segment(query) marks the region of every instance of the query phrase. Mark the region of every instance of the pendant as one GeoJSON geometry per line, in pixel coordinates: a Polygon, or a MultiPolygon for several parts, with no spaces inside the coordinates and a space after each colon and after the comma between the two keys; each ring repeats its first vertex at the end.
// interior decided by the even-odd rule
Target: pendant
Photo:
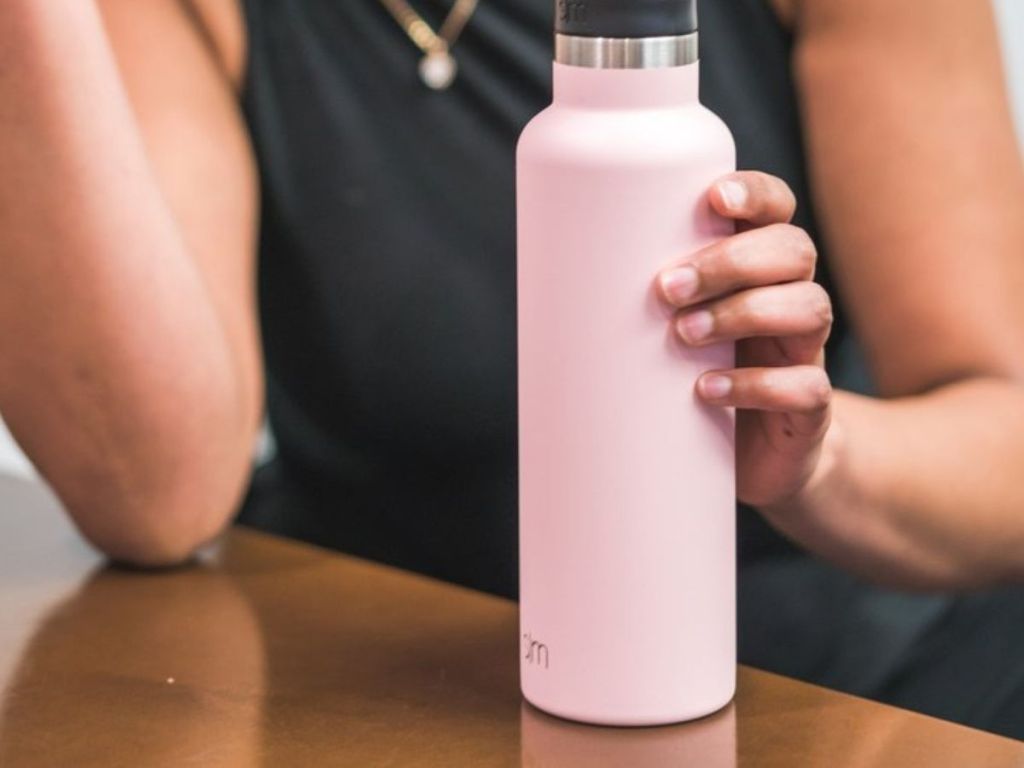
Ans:
{"type": "Polygon", "coordinates": [[[419,66],[419,72],[421,79],[425,85],[433,90],[439,91],[447,89],[455,79],[457,72],[457,64],[453,56],[447,51],[434,51],[424,56],[421,60],[419,66]]]}

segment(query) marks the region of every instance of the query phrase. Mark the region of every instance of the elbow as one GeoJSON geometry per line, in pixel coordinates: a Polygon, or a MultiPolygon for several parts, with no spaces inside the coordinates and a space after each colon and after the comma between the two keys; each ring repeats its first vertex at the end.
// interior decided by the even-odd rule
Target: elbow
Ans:
{"type": "Polygon", "coordinates": [[[244,381],[231,370],[229,355],[198,354],[172,373],[160,368],[121,372],[113,367],[88,379],[89,386],[77,386],[77,380],[69,381],[56,410],[41,401],[14,402],[9,411],[20,414],[27,451],[84,538],[114,561],[144,568],[170,567],[187,562],[201,546],[213,539],[226,527],[236,512],[249,479],[261,417],[261,382],[253,375],[244,381]],[[54,411],[70,416],[53,418],[54,411]]]}
{"type": "MultiPolygon", "coordinates": [[[[112,530],[105,526],[91,527],[79,524],[79,530],[89,543],[114,563],[138,569],[168,569],[185,565],[193,560],[198,550],[213,540],[224,528],[227,520],[222,516],[212,516],[203,525],[187,520],[189,516],[178,510],[166,510],[166,514],[160,519],[152,519],[154,510],[150,509],[144,514],[123,515],[119,517],[130,517],[131,521],[119,529],[112,530]]],[[[82,519],[82,515],[71,512],[77,520],[82,519]]]]}
{"type": "Polygon", "coordinates": [[[123,483],[93,483],[90,494],[65,498],[65,505],[79,531],[90,544],[114,562],[136,568],[149,569],[173,568],[189,563],[201,548],[222,533],[238,509],[248,474],[248,461],[244,469],[212,471],[196,467],[191,472],[166,474],[148,481],[140,477],[127,489],[123,483]]]}

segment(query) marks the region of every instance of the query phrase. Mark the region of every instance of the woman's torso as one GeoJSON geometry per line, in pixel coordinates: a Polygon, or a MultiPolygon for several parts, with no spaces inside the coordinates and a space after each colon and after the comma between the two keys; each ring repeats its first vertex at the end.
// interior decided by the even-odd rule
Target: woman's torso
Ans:
{"type": "MultiPolygon", "coordinates": [[[[550,101],[552,0],[483,0],[455,50],[461,72],[451,91],[429,92],[417,78],[418,51],[377,0],[244,0],[250,53],[243,101],[262,178],[263,203],[259,275],[270,418],[279,446],[272,474],[283,499],[278,511],[250,521],[277,531],[488,590],[514,595],[516,587],[516,451],[514,146],[521,127],[550,101]]],[[[796,97],[789,73],[790,39],[763,0],[717,0],[701,4],[702,101],[727,121],[737,140],[740,166],[775,173],[790,182],[801,203],[797,223],[816,233],[804,164],[796,97]]],[[[750,512],[742,512],[740,548],[745,559],[791,551],[750,512]]],[[[435,28],[450,4],[445,0],[412,0],[435,28]]],[[[833,342],[843,340],[841,322],[833,342]]]]}

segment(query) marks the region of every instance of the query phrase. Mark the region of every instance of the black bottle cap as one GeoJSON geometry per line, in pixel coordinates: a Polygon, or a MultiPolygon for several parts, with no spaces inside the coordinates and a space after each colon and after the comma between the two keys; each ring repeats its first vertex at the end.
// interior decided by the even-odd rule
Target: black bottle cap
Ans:
{"type": "Polygon", "coordinates": [[[555,30],[558,34],[589,37],[636,38],[685,35],[697,31],[697,0],[556,0],[555,17],[555,30]]]}

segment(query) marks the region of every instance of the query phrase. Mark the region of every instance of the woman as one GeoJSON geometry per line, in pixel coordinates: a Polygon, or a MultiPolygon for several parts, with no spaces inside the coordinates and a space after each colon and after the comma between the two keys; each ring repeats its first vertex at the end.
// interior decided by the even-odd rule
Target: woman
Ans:
{"type": "MultiPolygon", "coordinates": [[[[0,411],[86,536],[113,558],[154,566],[179,562],[233,518],[247,482],[265,389],[257,315],[262,323],[269,411],[280,449],[276,461],[257,478],[244,521],[503,594],[515,591],[514,270],[512,171],[514,137],[549,96],[550,0],[483,0],[453,49],[461,70],[449,90],[434,92],[419,82],[408,15],[373,0],[150,0],[4,0],[0,15],[0,240],[7,278],[0,288],[0,411]]],[[[995,688],[980,675],[955,681],[957,665],[1006,677],[1010,660],[968,633],[1021,612],[1012,597],[914,598],[865,586],[844,572],[896,587],[959,590],[1019,581],[1024,573],[1024,490],[1015,473],[1024,457],[1024,183],[1004,96],[992,18],[988,5],[957,0],[722,0],[702,6],[704,100],[734,128],[744,171],[718,182],[709,198],[742,232],[656,276],[686,343],[738,340],[741,367],[702,378],[697,394],[716,406],[739,408],[739,493],[781,536],[743,511],[741,597],[743,659],[992,728],[1020,727],[1018,685],[995,688]],[[846,391],[850,327],[861,342],[877,393],[871,397],[846,391]],[[829,247],[815,283],[816,245],[829,247]],[[832,374],[822,368],[829,329],[832,374]]],[[[423,0],[410,9],[437,31],[450,4],[423,0]]]]}

